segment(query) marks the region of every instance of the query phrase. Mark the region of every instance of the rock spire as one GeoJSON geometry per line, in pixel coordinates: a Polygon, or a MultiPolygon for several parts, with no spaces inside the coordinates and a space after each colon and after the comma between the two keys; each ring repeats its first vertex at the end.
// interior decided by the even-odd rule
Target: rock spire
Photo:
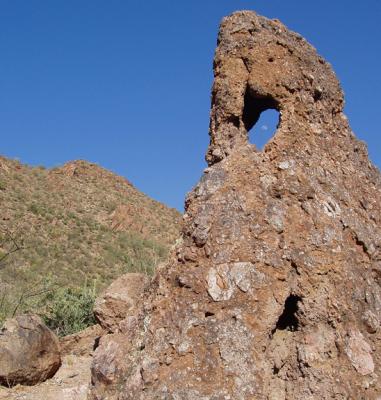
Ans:
{"type": "Polygon", "coordinates": [[[379,171],[369,162],[365,145],[354,137],[343,111],[343,93],[331,66],[299,35],[288,30],[282,23],[259,16],[253,12],[242,11],[225,18],[221,24],[215,57],[210,128],[210,144],[207,154],[208,167],[197,185],[187,197],[182,237],[167,264],[158,269],[139,310],[130,315],[115,333],[102,338],[93,366],[92,399],[144,400],[244,400],[381,399],[381,329],[381,179],[379,171]],[[279,126],[274,136],[261,152],[248,142],[248,132],[265,109],[277,109],[280,114],[279,126]]]}

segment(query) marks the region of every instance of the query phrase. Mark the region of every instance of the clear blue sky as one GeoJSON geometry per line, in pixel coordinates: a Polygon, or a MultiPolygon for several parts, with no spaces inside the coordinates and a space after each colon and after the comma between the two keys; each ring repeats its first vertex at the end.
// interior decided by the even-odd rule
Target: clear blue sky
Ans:
{"type": "Polygon", "coordinates": [[[1,138],[0,153],[33,165],[55,166],[73,159],[84,159],[95,162],[128,178],[137,187],[152,197],[182,210],[184,196],[198,180],[205,165],[204,156],[208,143],[208,124],[212,75],[212,62],[219,22],[223,16],[240,9],[252,9],[265,16],[281,19],[287,26],[305,36],[333,66],[346,93],[346,113],[357,136],[367,142],[372,160],[381,166],[380,110],[381,78],[381,49],[380,42],[381,0],[358,1],[210,0],[176,1],[160,0],[0,0],[0,126],[1,138]]]}

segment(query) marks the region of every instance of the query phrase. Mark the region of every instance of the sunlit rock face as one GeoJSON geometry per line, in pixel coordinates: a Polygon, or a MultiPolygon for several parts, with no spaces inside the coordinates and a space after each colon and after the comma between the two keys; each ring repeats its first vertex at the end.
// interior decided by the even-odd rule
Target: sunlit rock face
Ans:
{"type": "Polygon", "coordinates": [[[365,145],[355,138],[343,113],[343,93],[330,65],[299,35],[290,31],[281,23],[244,10],[222,20],[214,63],[210,133],[211,138],[207,156],[208,166],[199,183],[187,197],[184,232],[167,264],[159,269],[134,317],[137,323],[105,339],[98,349],[98,360],[103,358],[108,365],[94,367],[91,399],[147,400],[154,399],[192,400],[378,399],[381,394],[381,334],[379,329],[381,314],[381,180],[379,171],[369,162],[365,145]],[[248,142],[248,133],[263,111],[271,108],[280,111],[280,122],[274,136],[261,152],[248,142]],[[99,378],[98,367],[108,371],[108,378],[99,378]]]}

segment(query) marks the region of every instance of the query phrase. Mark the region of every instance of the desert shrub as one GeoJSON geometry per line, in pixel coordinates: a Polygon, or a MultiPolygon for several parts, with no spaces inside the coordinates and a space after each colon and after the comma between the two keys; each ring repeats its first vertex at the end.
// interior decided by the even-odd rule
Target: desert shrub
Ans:
{"type": "MultiPolygon", "coordinates": [[[[0,327],[7,318],[12,318],[19,314],[28,313],[34,313],[38,314],[43,305],[42,302],[50,291],[53,290],[53,285],[48,275],[45,280],[41,280],[31,285],[27,283],[33,279],[33,271],[32,268],[22,271],[13,270],[12,278],[19,282],[19,287],[10,289],[6,283],[0,290],[0,327]]],[[[5,271],[9,270],[5,267],[5,271]]]]}
{"type": "Polygon", "coordinates": [[[42,205],[38,205],[37,203],[31,203],[28,208],[28,211],[30,211],[34,214],[38,216],[39,215],[43,215],[44,213],[44,209],[42,205]]]}
{"type": "Polygon", "coordinates": [[[60,336],[65,336],[82,330],[96,323],[93,313],[93,308],[96,295],[95,283],[91,286],[86,284],[81,287],[75,288],[61,288],[49,294],[46,299],[47,305],[47,310],[43,317],[46,324],[60,336]]]}
{"type": "Polygon", "coordinates": [[[8,298],[7,293],[5,290],[0,293],[0,330],[3,325],[3,324],[7,317],[9,317],[10,309],[9,301],[8,298]]]}

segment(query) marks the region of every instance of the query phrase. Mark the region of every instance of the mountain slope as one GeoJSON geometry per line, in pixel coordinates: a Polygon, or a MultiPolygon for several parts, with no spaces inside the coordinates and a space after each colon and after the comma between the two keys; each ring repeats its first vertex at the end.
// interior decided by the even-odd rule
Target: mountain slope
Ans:
{"type": "Polygon", "coordinates": [[[36,297],[53,285],[66,286],[76,286],[95,281],[98,289],[123,272],[142,271],[151,273],[158,262],[166,257],[168,248],[173,244],[179,232],[181,217],[179,212],[149,198],[138,190],[127,180],[94,164],[84,161],[72,161],[58,168],[31,167],[0,156],[0,311],[5,298],[14,302],[21,297],[36,297]]]}

